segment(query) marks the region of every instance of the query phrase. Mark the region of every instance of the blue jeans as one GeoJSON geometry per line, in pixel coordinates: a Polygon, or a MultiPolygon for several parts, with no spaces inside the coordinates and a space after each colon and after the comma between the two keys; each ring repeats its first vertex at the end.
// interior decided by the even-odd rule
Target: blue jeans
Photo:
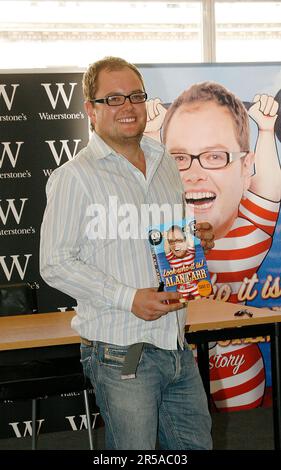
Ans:
{"type": "Polygon", "coordinates": [[[81,345],[81,359],[85,374],[92,382],[96,396],[96,400],[105,424],[106,449],[133,450],[154,450],[158,438],[161,449],[173,450],[204,449],[212,449],[211,430],[211,419],[209,414],[206,396],[195,360],[187,345],[184,350],[164,350],[145,343],[137,370],[136,378],[122,380],[120,376],[123,363],[128,348],[95,341],[94,346],[81,345]]]}

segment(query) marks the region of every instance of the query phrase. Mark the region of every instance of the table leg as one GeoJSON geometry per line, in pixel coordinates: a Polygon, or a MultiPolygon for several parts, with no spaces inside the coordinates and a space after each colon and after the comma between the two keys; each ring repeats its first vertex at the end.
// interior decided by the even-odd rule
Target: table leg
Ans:
{"type": "Polygon", "coordinates": [[[271,341],[271,360],[272,382],[272,390],[273,412],[274,441],[274,446],[276,450],[281,450],[281,381],[281,365],[280,332],[280,328],[279,323],[274,323],[274,332],[270,335],[271,341]]]}
{"type": "Polygon", "coordinates": [[[36,450],[37,446],[37,428],[36,424],[37,420],[37,399],[35,398],[33,399],[32,400],[32,450],[36,450]]]}
{"type": "Polygon", "coordinates": [[[210,409],[210,402],[211,398],[210,393],[210,386],[209,365],[209,353],[208,342],[201,342],[197,344],[196,343],[197,349],[197,354],[198,366],[199,370],[202,380],[205,391],[207,396],[209,407],[210,409]]]}

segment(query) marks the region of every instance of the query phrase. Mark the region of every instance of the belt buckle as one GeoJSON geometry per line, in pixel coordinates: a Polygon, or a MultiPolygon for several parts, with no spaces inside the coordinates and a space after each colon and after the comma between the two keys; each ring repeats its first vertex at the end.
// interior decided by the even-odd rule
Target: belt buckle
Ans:
{"type": "Polygon", "coordinates": [[[87,346],[93,347],[93,344],[94,342],[85,338],[81,337],[81,343],[87,346]]]}

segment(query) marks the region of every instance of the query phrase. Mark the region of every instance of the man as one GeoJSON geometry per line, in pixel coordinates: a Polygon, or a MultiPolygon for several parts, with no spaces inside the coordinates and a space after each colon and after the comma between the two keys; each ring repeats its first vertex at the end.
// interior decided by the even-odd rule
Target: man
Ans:
{"type": "MultiPolygon", "coordinates": [[[[94,130],[88,145],[72,160],[53,172],[46,187],[48,200],[41,231],[41,273],[46,282],[77,299],[77,313],[72,324],[81,336],[81,355],[85,372],[90,378],[95,389],[96,399],[105,423],[107,449],[155,449],[157,434],[162,449],[211,449],[210,420],[205,394],[191,353],[184,343],[185,312],[180,301],[180,293],[157,292],[157,281],[147,240],[140,237],[121,237],[122,233],[116,230],[116,236],[112,236],[113,218],[125,213],[128,205],[135,207],[139,215],[142,205],[157,204],[182,205],[182,188],[176,165],[172,166],[164,146],[142,135],[146,124],[146,95],[143,80],[137,68],[122,59],[109,57],[92,64],[82,78],[86,110],[94,130]],[[103,207],[105,215],[112,214],[113,196],[118,200],[118,210],[110,220],[102,220],[109,225],[107,236],[97,237],[89,228],[94,207],[103,207]],[[121,378],[128,345],[145,343],[135,378],[121,378]],[[167,300],[178,301],[168,305],[167,300]]],[[[213,247],[211,226],[207,223],[198,226],[206,248],[213,247]]],[[[135,223],[142,233],[140,217],[135,223]]]]}
{"type": "MultiPolygon", "coordinates": [[[[257,96],[250,112],[259,123],[259,135],[256,153],[254,177],[253,172],[254,155],[250,150],[249,124],[247,112],[240,99],[220,84],[212,82],[204,82],[193,85],[176,99],[167,112],[163,126],[163,140],[177,164],[184,186],[187,204],[193,207],[197,221],[207,219],[212,223],[216,240],[214,249],[207,255],[208,267],[213,281],[216,298],[233,302],[244,301],[242,285],[253,277],[270,249],[272,238],[280,204],[280,165],[274,142],[274,124],[276,120],[278,107],[271,97],[257,96]]],[[[262,356],[257,344],[245,345],[231,345],[226,348],[217,347],[211,351],[213,355],[210,361],[211,375],[211,389],[214,400],[218,408],[224,410],[237,410],[253,408],[261,404],[264,392],[265,378],[262,356]],[[216,368],[222,353],[224,357],[225,367],[216,368]],[[240,361],[243,365],[238,373],[234,371],[234,364],[240,361]]]]}

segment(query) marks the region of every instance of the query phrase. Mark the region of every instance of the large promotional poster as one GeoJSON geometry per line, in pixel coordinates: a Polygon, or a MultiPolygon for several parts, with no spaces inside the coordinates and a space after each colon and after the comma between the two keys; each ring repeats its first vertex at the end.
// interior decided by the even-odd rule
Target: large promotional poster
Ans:
{"type": "MultiPolygon", "coordinates": [[[[280,265],[280,244],[281,220],[280,216],[281,174],[280,168],[281,128],[280,104],[281,98],[281,64],[263,65],[218,64],[183,67],[144,67],[143,71],[150,99],[147,104],[148,112],[147,135],[164,142],[178,166],[183,183],[187,204],[193,207],[197,221],[208,220],[213,224],[215,235],[215,248],[206,256],[213,286],[214,299],[281,310],[280,265]],[[248,116],[240,105],[240,100],[244,103],[248,116]],[[235,164],[236,158],[241,159],[242,165],[235,164]],[[249,118],[250,130],[246,129],[249,118]]],[[[271,383],[270,366],[270,346],[268,338],[250,338],[245,340],[234,340],[210,344],[210,362],[211,392],[215,408],[219,410],[238,410],[270,404],[271,383]]]]}
{"type": "MultiPolygon", "coordinates": [[[[213,289],[213,299],[281,310],[280,261],[281,216],[280,211],[281,174],[280,168],[281,148],[281,63],[261,64],[139,65],[146,85],[148,118],[145,133],[165,144],[177,164],[183,183],[186,201],[194,210],[197,221],[208,220],[213,224],[215,235],[215,247],[206,256],[213,289]],[[244,103],[248,113],[249,130],[239,101],[244,103]]],[[[89,126],[83,103],[81,70],[72,73],[59,71],[22,73],[2,72],[0,79],[0,284],[31,281],[38,282],[39,312],[72,310],[77,301],[44,284],[39,274],[38,258],[40,227],[46,202],[45,187],[49,176],[54,169],[71,159],[86,145],[89,134],[89,126]]],[[[269,405],[271,398],[270,347],[269,338],[260,337],[214,343],[210,344],[210,364],[211,390],[214,408],[219,411],[229,411],[269,405]]],[[[1,406],[3,421],[0,437],[22,435],[31,427],[26,424],[31,409],[7,403],[1,406]]],[[[68,400],[68,404],[59,405],[64,417],[58,417],[52,408],[57,409],[56,399],[49,399],[41,432],[68,427],[69,416],[81,416],[81,409],[68,400]]]]}

